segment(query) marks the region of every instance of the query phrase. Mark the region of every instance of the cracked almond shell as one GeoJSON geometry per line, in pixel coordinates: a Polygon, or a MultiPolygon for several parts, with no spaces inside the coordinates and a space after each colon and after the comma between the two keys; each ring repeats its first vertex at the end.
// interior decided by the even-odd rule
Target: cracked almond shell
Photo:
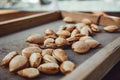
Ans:
{"type": "Polygon", "coordinates": [[[76,52],[82,54],[88,52],[90,48],[88,44],[83,41],[78,41],[72,44],[72,49],[76,52]]]}
{"type": "Polygon", "coordinates": [[[44,32],[46,36],[49,35],[56,35],[56,34],[53,30],[49,29],[46,29],[44,32]]]}
{"type": "Polygon", "coordinates": [[[47,38],[44,42],[44,46],[48,48],[56,48],[55,40],[52,38],[47,38]]]}
{"type": "Polygon", "coordinates": [[[23,69],[17,72],[18,74],[19,75],[23,77],[30,78],[35,78],[39,76],[40,74],[38,69],[34,68],[27,68],[23,69]]]}
{"type": "Polygon", "coordinates": [[[47,74],[55,74],[59,72],[59,65],[56,63],[43,63],[45,64],[41,64],[38,68],[39,71],[47,74]]]}
{"type": "Polygon", "coordinates": [[[89,34],[89,29],[87,27],[83,27],[80,32],[80,33],[85,35],[88,36],[89,34]]]}
{"type": "Polygon", "coordinates": [[[94,24],[90,24],[92,25],[90,26],[92,31],[95,32],[100,32],[100,30],[98,26],[94,24]]]}
{"type": "Polygon", "coordinates": [[[50,48],[42,50],[42,54],[41,55],[43,56],[47,54],[50,55],[52,55],[53,51],[53,49],[48,49],[50,48]]]}
{"type": "Polygon", "coordinates": [[[27,58],[21,55],[18,55],[16,56],[10,61],[9,66],[9,71],[12,72],[22,68],[25,66],[26,66],[27,62],[27,58]]]}
{"type": "Polygon", "coordinates": [[[39,44],[43,44],[43,43],[45,39],[44,37],[39,34],[32,34],[34,35],[30,35],[27,39],[26,41],[30,43],[39,44]]]}
{"type": "Polygon", "coordinates": [[[47,54],[44,56],[43,57],[43,61],[46,63],[57,63],[56,59],[52,56],[47,54]]]}
{"type": "Polygon", "coordinates": [[[116,31],[120,28],[118,26],[114,25],[109,25],[111,26],[107,26],[103,28],[106,32],[111,32],[111,33],[116,31]]]}
{"type": "Polygon", "coordinates": [[[14,51],[13,51],[9,53],[3,58],[3,59],[1,63],[1,66],[8,64],[9,64],[9,63],[12,59],[13,58],[17,55],[18,55],[18,52],[14,51]]]}
{"type": "Polygon", "coordinates": [[[87,43],[91,48],[95,48],[99,45],[101,44],[96,40],[92,39],[88,39],[84,41],[86,42],[84,43],[87,43]]]}
{"type": "Polygon", "coordinates": [[[90,19],[86,18],[84,18],[81,22],[87,25],[88,25],[92,24],[92,21],[90,19]]]}
{"type": "Polygon", "coordinates": [[[64,61],[60,66],[60,71],[64,74],[68,74],[72,72],[75,68],[76,66],[73,62],[69,61],[64,61]]]}
{"type": "Polygon", "coordinates": [[[67,60],[67,56],[66,52],[62,49],[55,49],[53,52],[52,56],[60,62],[63,62],[67,60]]]}
{"type": "Polygon", "coordinates": [[[58,37],[55,41],[55,43],[58,47],[65,46],[67,44],[67,40],[61,37],[58,37]]]}
{"type": "Polygon", "coordinates": [[[24,48],[22,51],[22,55],[26,57],[28,60],[29,58],[31,55],[31,54],[36,53],[41,53],[43,51],[38,47],[26,47],[28,48],[24,48]]]}
{"type": "Polygon", "coordinates": [[[58,36],[65,38],[70,36],[71,35],[69,31],[65,30],[59,30],[57,33],[58,36]]]}
{"type": "Polygon", "coordinates": [[[40,64],[42,59],[42,55],[41,57],[40,53],[35,53],[31,54],[31,55],[29,59],[30,65],[32,67],[38,67],[40,64]]]}
{"type": "Polygon", "coordinates": [[[64,18],[63,21],[67,23],[73,23],[74,22],[72,18],[68,16],[64,18]]]}

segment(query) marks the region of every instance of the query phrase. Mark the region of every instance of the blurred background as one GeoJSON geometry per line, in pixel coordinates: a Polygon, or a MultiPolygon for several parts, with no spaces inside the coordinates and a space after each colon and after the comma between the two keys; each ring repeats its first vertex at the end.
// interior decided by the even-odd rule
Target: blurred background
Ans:
{"type": "Polygon", "coordinates": [[[58,10],[73,11],[87,11],[85,12],[92,11],[100,11],[115,12],[120,12],[120,0],[0,0],[0,9],[14,9],[26,11],[45,11],[58,10]]]}

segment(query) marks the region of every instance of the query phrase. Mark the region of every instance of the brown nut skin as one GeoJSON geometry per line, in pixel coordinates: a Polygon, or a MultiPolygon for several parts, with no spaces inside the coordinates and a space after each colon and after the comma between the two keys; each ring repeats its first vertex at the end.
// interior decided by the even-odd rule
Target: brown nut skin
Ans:
{"type": "Polygon", "coordinates": [[[53,38],[49,38],[44,41],[44,46],[47,48],[56,48],[55,40],[53,38]]]}
{"type": "Polygon", "coordinates": [[[71,35],[69,31],[63,30],[59,30],[57,33],[58,36],[65,38],[70,36],[71,35]]]}
{"type": "Polygon", "coordinates": [[[73,19],[70,17],[68,16],[63,19],[63,21],[67,23],[74,23],[73,19]]]}
{"type": "Polygon", "coordinates": [[[114,25],[109,25],[111,26],[107,26],[103,28],[106,32],[110,32],[111,33],[116,31],[120,28],[118,26],[114,25]]]}
{"type": "Polygon", "coordinates": [[[72,72],[75,68],[76,66],[73,62],[69,61],[64,61],[60,66],[60,71],[64,74],[68,74],[72,72]]]}
{"type": "Polygon", "coordinates": [[[62,49],[55,49],[52,55],[54,58],[60,62],[63,62],[67,60],[67,56],[66,52],[62,49]]]}
{"type": "Polygon", "coordinates": [[[39,54],[41,53],[35,53],[31,54],[31,55],[29,59],[30,65],[31,67],[35,67],[35,68],[39,66],[41,62],[42,58],[43,57],[39,54]]]}
{"type": "Polygon", "coordinates": [[[38,69],[34,68],[27,68],[23,69],[17,72],[18,74],[19,75],[23,77],[30,78],[35,78],[39,76],[40,74],[38,69]]]}
{"type": "Polygon", "coordinates": [[[100,32],[100,30],[98,26],[94,24],[91,24],[90,26],[92,31],[95,32],[100,32]]]}
{"type": "Polygon", "coordinates": [[[51,35],[56,35],[56,34],[53,30],[49,29],[46,29],[44,32],[46,36],[51,35]]]}
{"type": "Polygon", "coordinates": [[[67,44],[67,40],[61,37],[59,37],[55,40],[55,44],[59,47],[65,46],[67,44]]]}
{"type": "Polygon", "coordinates": [[[13,51],[9,53],[3,58],[3,59],[1,63],[1,67],[2,66],[9,64],[9,63],[12,59],[13,58],[17,55],[18,55],[18,52],[14,51],[13,51]]]}
{"type": "Polygon", "coordinates": [[[34,35],[30,35],[27,39],[26,42],[32,43],[35,44],[43,44],[43,43],[45,39],[44,37],[39,34],[32,34],[34,35]]]}
{"type": "Polygon", "coordinates": [[[43,51],[42,49],[42,54],[41,55],[43,56],[47,54],[49,55],[53,55],[52,54],[54,50],[52,49],[44,49],[43,51]]]}
{"type": "Polygon", "coordinates": [[[47,55],[43,56],[43,61],[46,63],[57,63],[57,61],[53,56],[46,54],[47,55]]]}
{"type": "Polygon", "coordinates": [[[80,54],[83,54],[89,51],[90,48],[88,44],[83,41],[78,41],[72,44],[72,49],[76,52],[80,54]]]}
{"type": "Polygon", "coordinates": [[[22,55],[26,57],[28,60],[29,58],[30,57],[32,53],[41,53],[43,51],[38,47],[28,47],[22,50],[22,55]]]}
{"type": "Polygon", "coordinates": [[[86,18],[84,18],[81,22],[87,25],[93,24],[92,23],[92,21],[86,18]]]}
{"type": "Polygon", "coordinates": [[[55,63],[43,63],[45,64],[41,64],[38,68],[39,71],[44,73],[47,74],[55,74],[59,72],[59,65],[55,63]]]}
{"type": "Polygon", "coordinates": [[[18,55],[16,56],[10,61],[9,66],[9,71],[12,72],[22,68],[27,64],[27,58],[21,55],[18,55]]]}

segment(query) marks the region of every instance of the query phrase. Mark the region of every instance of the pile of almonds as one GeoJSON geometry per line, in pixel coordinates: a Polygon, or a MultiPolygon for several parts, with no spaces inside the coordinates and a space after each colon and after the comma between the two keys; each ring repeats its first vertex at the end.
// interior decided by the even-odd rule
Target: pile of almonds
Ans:
{"type": "MultiPolygon", "coordinates": [[[[39,34],[34,34],[29,36],[26,40],[29,44],[29,46],[23,49],[21,53],[23,54],[19,54],[17,51],[13,51],[4,57],[1,63],[1,66],[4,66],[9,65],[9,71],[12,72],[17,72],[18,75],[28,78],[34,78],[39,76],[41,74],[39,73],[52,74],[56,74],[59,72],[63,73],[64,74],[68,74],[74,70],[76,66],[73,62],[68,60],[66,52],[63,49],[66,47],[71,47],[76,53],[83,54],[87,52],[92,48],[95,48],[100,45],[100,42],[91,37],[93,33],[97,33],[101,31],[100,30],[99,27],[95,24],[91,23],[93,22],[86,18],[82,20],[81,23],[73,24],[69,24],[61,26],[60,27],[57,32],[54,32],[54,31],[50,29],[46,29],[44,32],[45,36],[43,36],[39,34]]],[[[105,31],[110,32],[114,32],[119,29],[118,28],[118,27],[114,25],[110,26],[108,26],[104,28],[105,31]]],[[[71,17],[67,17],[62,20],[68,23],[74,22],[71,17]]]]}

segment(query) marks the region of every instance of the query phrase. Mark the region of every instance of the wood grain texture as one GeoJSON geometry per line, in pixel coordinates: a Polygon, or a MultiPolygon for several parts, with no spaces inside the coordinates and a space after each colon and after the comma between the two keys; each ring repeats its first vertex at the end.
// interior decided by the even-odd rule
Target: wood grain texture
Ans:
{"type": "Polygon", "coordinates": [[[108,16],[101,16],[100,20],[99,25],[105,26],[114,25],[118,25],[116,26],[120,27],[120,17],[108,16]]]}
{"type": "Polygon", "coordinates": [[[62,79],[60,80],[101,80],[101,79],[107,72],[108,70],[109,72],[109,68],[110,70],[112,66],[113,68],[113,64],[116,64],[120,59],[120,37],[118,38],[109,44],[99,51],[94,55],[88,59],[77,68],[73,72],[62,79]]]}
{"type": "Polygon", "coordinates": [[[20,12],[6,14],[0,14],[0,22],[3,21],[4,21],[17,18],[23,17],[35,14],[42,13],[44,12],[30,12],[22,11],[18,11],[20,12]]]}
{"type": "Polygon", "coordinates": [[[59,12],[50,12],[46,13],[43,13],[39,14],[41,13],[37,14],[28,16],[20,18],[10,20],[6,21],[0,22],[0,36],[7,34],[11,34],[10,33],[19,31],[25,29],[36,26],[42,24],[46,23],[60,19],[60,15],[59,12]]]}
{"type": "Polygon", "coordinates": [[[93,23],[98,24],[98,21],[99,15],[89,14],[90,13],[85,13],[71,12],[67,12],[63,11],[62,13],[61,11],[62,18],[67,17],[67,16],[72,17],[73,20],[77,22],[81,22],[82,19],[86,18],[90,19],[93,23]]]}

